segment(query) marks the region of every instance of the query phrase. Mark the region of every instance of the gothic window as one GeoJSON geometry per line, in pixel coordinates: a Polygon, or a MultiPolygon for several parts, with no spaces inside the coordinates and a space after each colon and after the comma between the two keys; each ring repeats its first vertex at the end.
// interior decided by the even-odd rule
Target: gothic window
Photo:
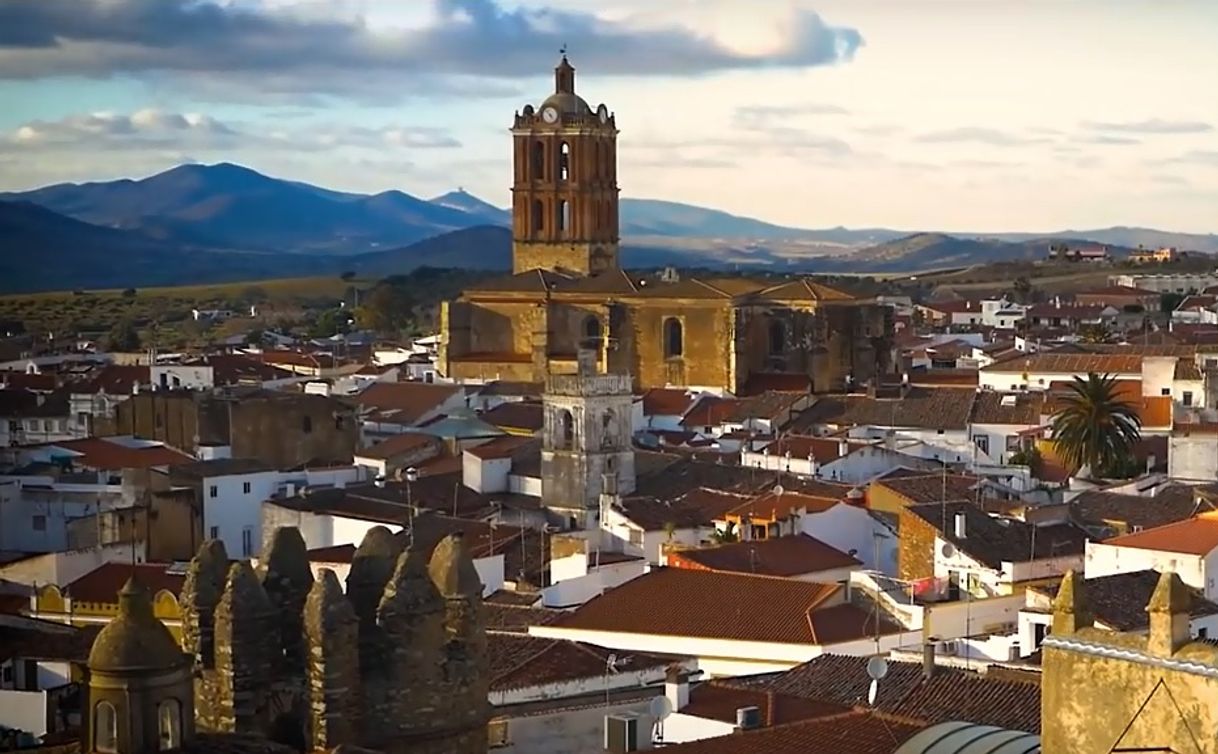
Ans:
{"type": "Polygon", "coordinates": [[[531,180],[544,180],[545,150],[543,141],[535,141],[532,146],[531,163],[531,180]]]}
{"type": "Polygon", "coordinates": [[[566,410],[560,410],[558,414],[556,443],[559,449],[572,449],[574,445],[574,420],[570,411],[566,410]]]}
{"type": "Polygon", "coordinates": [[[532,210],[532,232],[541,232],[544,227],[544,208],[541,200],[534,200],[532,210]]]}
{"type": "Polygon", "coordinates": [[[770,326],[769,333],[769,351],[771,355],[783,355],[786,350],[786,345],[787,335],[785,322],[780,321],[773,321],[770,326]]]}
{"type": "Polygon", "coordinates": [[[683,328],[681,322],[675,318],[668,318],[664,324],[664,356],[670,358],[683,356],[683,328]]]}
{"type": "Polygon", "coordinates": [[[310,434],[313,428],[312,421],[311,417],[306,415],[302,417],[302,432],[306,434],[310,434]]]}
{"type": "Polygon", "coordinates": [[[175,699],[167,699],[159,704],[158,716],[159,750],[168,751],[180,748],[181,744],[181,704],[175,699]]]}
{"type": "Polygon", "coordinates": [[[590,315],[585,319],[583,329],[583,336],[587,339],[599,339],[601,336],[601,325],[599,320],[595,315],[590,315]]]}
{"type": "Polygon", "coordinates": [[[560,180],[567,181],[570,176],[570,148],[568,143],[564,141],[560,145],[559,172],[560,180]]]}
{"type": "Polygon", "coordinates": [[[567,233],[570,229],[570,205],[568,201],[564,199],[558,201],[556,218],[557,222],[557,230],[562,233],[567,233]]]}
{"type": "Polygon", "coordinates": [[[116,752],[118,748],[118,723],[116,711],[112,704],[106,701],[99,701],[94,708],[94,750],[101,752],[116,752]]]}

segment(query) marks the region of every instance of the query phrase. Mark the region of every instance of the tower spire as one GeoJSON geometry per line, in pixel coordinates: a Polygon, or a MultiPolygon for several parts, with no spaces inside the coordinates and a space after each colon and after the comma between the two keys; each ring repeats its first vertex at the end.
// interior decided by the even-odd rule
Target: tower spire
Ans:
{"type": "Polygon", "coordinates": [[[575,91],[575,70],[568,61],[566,53],[566,45],[564,44],[560,51],[562,56],[559,64],[555,70],[555,89],[556,93],[568,93],[573,94],[575,91]]]}

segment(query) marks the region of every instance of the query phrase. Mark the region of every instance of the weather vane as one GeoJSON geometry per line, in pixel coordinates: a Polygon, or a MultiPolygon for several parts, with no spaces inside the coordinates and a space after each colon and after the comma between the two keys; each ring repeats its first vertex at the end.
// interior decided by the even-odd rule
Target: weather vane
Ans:
{"type": "Polygon", "coordinates": [[[560,48],[560,54],[564,56],[567,54],[567,44],[564,42],[562,46],[560,48]]]}

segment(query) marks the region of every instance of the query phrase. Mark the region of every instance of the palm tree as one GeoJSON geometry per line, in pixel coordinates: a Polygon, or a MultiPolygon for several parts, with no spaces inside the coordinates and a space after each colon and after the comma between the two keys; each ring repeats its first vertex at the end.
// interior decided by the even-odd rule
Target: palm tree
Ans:
{"type": "Polygon", "coordinates": [[[1118,396],[1116,381],[1112,376],[1089,373],[1086,378],[1076,377],[1069,386],[1070,393],[1063,398],[1063,407],[1053,415],[1052,426],[1054,447],[1059,457],[1075,472],[1087,465],[1098,475],[1120,467],[1121,463],[1130,456],[1134,445],[1140,438],[1141,420],[1135,405],[1118,396]]]}

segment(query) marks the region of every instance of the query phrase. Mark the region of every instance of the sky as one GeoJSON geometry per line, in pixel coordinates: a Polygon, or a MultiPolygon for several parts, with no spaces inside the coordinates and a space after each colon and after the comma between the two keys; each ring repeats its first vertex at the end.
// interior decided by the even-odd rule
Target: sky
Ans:
{"type": "Polygon", "coordinates": [[[57,183],[143,177],[184,162],[235,162],[272,175],[348,191],[400,190],[426,198],[459,187],[503,207],[509,202],[511,116],[553,91],[553,68],[564,44],[577,71],[577,91],[594,106],[603,102],[617,115],[621,195],[691,203],[798,227],[876,227],[957,232],[1042,231],[1134,225],[1186,232],[1218,232],[1218,2],[1209,0],[342,0],[0,0],[0,191],[57,183]]]}

